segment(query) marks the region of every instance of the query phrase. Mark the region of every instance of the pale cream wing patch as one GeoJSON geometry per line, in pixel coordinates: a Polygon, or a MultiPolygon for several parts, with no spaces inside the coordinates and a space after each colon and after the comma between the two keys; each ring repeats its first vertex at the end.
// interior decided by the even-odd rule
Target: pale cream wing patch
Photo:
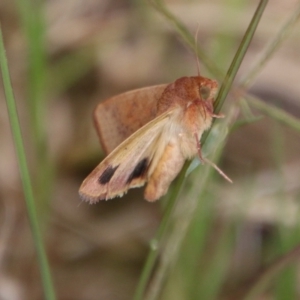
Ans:
{"type": "Polygon", "coordinates": [[[153,158],[156,154],[157,148],[163,149],[161,144],[159,148],[156,143],[165,143],[160,138],[173,111],[168,111],[157,117],[145,125],[134,133],[122,143],[103,160],[84,181],[81,186],[79,192],[82,199],[91,203],[95,203],[99,200],[110,199],[116,196],[122,196],[130,188],[144,185],[147,179],[147,173],[153,158]]]}
{"type": "Polygon", "coordinates": [[[98,104],[94,112],[94,123],[100,139],[101,144],[105,151],[109,153],[128,137],[140,128],[156,117],[156,110],[157,102],[167,85],[166,84],[160,85],[143,88],[127,92],[110,98],[98,104]]]}

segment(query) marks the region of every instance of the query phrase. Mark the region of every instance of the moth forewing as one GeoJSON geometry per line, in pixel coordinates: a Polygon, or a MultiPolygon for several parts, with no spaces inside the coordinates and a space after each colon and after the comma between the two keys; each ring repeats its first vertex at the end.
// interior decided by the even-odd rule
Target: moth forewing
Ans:
{"type": "Polygon", "coordinates": [[[156,161],[155,156],[162,155],[154,145],[165,142],[159,140],[172,111],[168,111],[154,119],[138,130],[122,143],[107,156],[92,172],[83,182],[80,188],[79,193],[82,199],[91,203],[105,199],[110,199],[117,196],[122,196],[129,188],[141,186],[146,182],[148,171],[153,160],[156,161]]]}

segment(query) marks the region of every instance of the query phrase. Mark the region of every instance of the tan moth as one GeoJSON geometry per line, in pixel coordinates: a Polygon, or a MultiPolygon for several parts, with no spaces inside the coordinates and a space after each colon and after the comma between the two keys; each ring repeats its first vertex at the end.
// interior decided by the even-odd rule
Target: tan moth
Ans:
{"type": "Polygon", "coordinates": [[[216,81],[198,75],[193,77],[183,77],[170,84],[148,87],[127,92],[108,99],[97,106],[94,115],[94,122],[103,147],[109,155],[89,174],[80,187],[79,193],[82,199],[91,203],[123,196],[130,188],[139,187],[147,184],[144,193],[145,200],[154,201],[165,195],[171,183],[181,170],[185,161],[192,158],[198,154],[200,159],[213,165],[221,175],[230,180],[217,166],[202,157],[200,143],[200,139],[204,131],[208,129],[211,125],[213,117],[221,117],[213,113],[213,104],[218,86],[216,81]]]}

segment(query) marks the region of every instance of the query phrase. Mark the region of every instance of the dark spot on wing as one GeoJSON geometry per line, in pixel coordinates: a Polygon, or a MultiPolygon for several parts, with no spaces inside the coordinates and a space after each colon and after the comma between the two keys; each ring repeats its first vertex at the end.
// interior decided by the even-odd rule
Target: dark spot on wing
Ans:
{"type": "Polygon", "coordinates": [[[115,167],[110,166],[109,165],[101,175],[98,180],[100,184],[106,184],[110,181],[118,167],[119,167],[119,165],[115,167]]]}
{"type": "Polygon", "coordinates": [[[138,178],[144,175],[145,171],[147,170],[148,164],[148,160],[149,159],[145,158],[139,162],[134,169],[130,175],[127,180],[127,183],[130,183],[133,179],[138,178]]]}

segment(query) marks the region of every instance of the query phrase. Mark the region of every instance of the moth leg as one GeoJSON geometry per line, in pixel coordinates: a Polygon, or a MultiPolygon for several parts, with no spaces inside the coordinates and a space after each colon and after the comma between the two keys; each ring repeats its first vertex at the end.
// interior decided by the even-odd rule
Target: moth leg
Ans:
{"type": "Polygon", "coordinates": [[[158,162],[156,167],[153,172],[148,179],[148,183],[146,187],[144,195],[145,199],[152,202],[158,199],[167,193],[170,184],[175,178],[182,168],[185,161],[178,144],[169,143],[166,147],[164,152],[162,156],[158,162]]]}
{"type": "Polygon", "coordinates": [[[211,116],[215,118],[224,118],[225,116],[225,115],[221,113],[219,114],[212,114],[211,116]]]}
{"type": "Polygon", "coordinates": [[[198,155],[201,162],[204,163],[205,161],[205,160],[202,155],[201,144],[199,140],[198,134],[196,133],[194,133],[194,134],[196,141],[198,155]]]}
{"type": "Polygon", "coordinates": [[[207,163],[213,167],[218,173],[228,181],[231,183],[232,183],[232,181],[217,165],[208,159],[207,158],[203,158],[201,149],[201,145],[199,140],[198,135],[197,133],[194,133],[195,139],[196,139],[198,155],[200,159],[203,163],[207,163]]]}

